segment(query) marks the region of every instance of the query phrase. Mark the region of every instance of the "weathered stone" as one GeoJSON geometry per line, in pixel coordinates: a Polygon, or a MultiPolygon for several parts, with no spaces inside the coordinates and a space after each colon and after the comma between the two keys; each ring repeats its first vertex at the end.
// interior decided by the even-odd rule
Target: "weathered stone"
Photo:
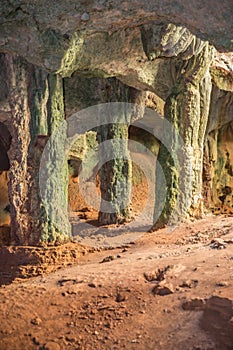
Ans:
{"type": "Polygon", "coordinates": [[[12,240],[18,244],[27,244],[29,239],[31,228],[31,219],[29,213],[29,202],[28,195],[31,175],[28,166],[28,159],[30,139],[30,123],[31,117],[28,103],[27,80],[28,76],[27,71],[28,66],[26,62],[19,57],[11,55],[6,55],[6,60],[8,79],[9,101],[11,109],[12,137],[11,148],[9,152],[10,164],[10,168],[9,195],[11,211],[11,232],[12,240]]]}
{"type": "Polygon", "coordinates": [[[225,0],[220,3],[216,0],[204,0],[201,5],[195,1],[186,2],[182,0],[172,3],[168,0],[162,2],[157,0],[152,2],[141,0],[136,2],[124,1],[107,1],[96,9],[96,0],[78,3],[73,0],[65,1],[51,1],[47,7],[42,0],[34,2],[19,0],[16,5],[5,0],[0,3],[0,34],[0,43],[3,51],[14,52],[26,58],[31,62],[54,71],[58,69],[72,38],[72,34],[77,29],[84,34],[84,40],[95,33],[112,33],[127,27],[131,29],[153,20],[157,22],[172,23],[188,28],[202,39],[208,40],[221,49],[232,50],[232,10],[231,1],[225,0]],[[88,13],[90,21],[81,21],[83,13],[88,13]]]}
{"type": "Polygon", "coordinates": [[[32,319],[31,322],[33,325],[37,326],[41,325],[42,321],[39,317],[36,317],[32,319]]]}
{"type": "Polygon", "coordinates": [[[154,295],[165,296],[171,294],[175,293],[174,292],[174,287],[169,283],[167,283],[163,285],[157,285],[153,288],[152,292],[154,295]]]}
{"type": "Polygon", "coordinates": [[[84,21],[89,21],[90,17],[88,13],[86,12],[84,12],[81,16],[81,20],[84,21]]]}
{"type": "Polygon", "coordinates": [[[221,90],[229,91],[233,92],[233,53],[221,53],[217,52],[216,51],[214,60],[210,70],[212,78],[217,87],[221,90]]]}
{"type": "Polygon", "coordinates": [[[48,125],[49,123],[48,131],[51,136],[48,141],[40,163],[40,193],[42,197],[43,215],[45,217],[41,236],[41,240],[47,242],[52,242],[63,243],[71,238],[71,228],[68,215],[68,167],[66,147],[67,145],[67,126],[64,117],[63,86],[61,78],[58,76],[49,76],[49,105],[48,109],[49,119],[48,125]]]}
{"type": "Polygon", "coordinates": [[[43,349],[46,350],[59,350],[61,349],[60,345],[56,342],[52,341],[47,342],[45,345],[44,343],[43,349]]]}
{"type": "Polygon", "coordinates": [[[213,86],[211,98],[210,110],[207,128],[204,153],[203,194],[205,202],[205,206],[210,209],[215,213],[233,213],[233,202],[232,198],[233,186],[233,151],[232,147],[233,137],[233,126],[232,122],[233,102],[233,96],[232,92],[220,90],[217,86],[213,86]]]}
{"type": "Polygon", "coordinates": [[[63,88],[61,78],[51,76],[47,78],[47,74],[40,69],[32,67],[19,57],[6,55],[6,62],[8,74],[9,101],[11,109],[11,128],[12,140],[9,154],[10,164],[10,172],[9,195],[11,211],[11,220],[12,240],[19,244],[37,244],[41,241],[63,242],[70,238],[70,225],[68,219],[67,191],[68,183],[68,168],[65,149],[66,143],[66,134],[63,129],[58,136],[52,138],[48,147],[54,158],[40,166],[41,157],[48,139],[48,134],[53,132],[64,119],[63,88]],[[41,203],[41,187],[39,187],[39,175],[47,168],[48,179],[42,185],[45,196],[41,203]],[[53,190],[57,184],[57,190],[53,190]],[[48,169],[53,170],[50,174],[48,169]],[[56,182],[52,177],[55,176],[56,182]]]}
{"type": "Polygon", "coordinates": [[[208,117],[210,100],[211,84],[209,69],[212,60],[213,54],[212,48],[206,43],[200,53],[186,61],[178,61],[179,77],[173,89],[173,93],[168,97],[165,106],[165,117],[170,123],[164,131],[164,137],[167,143],[161,145],[158,156],[158,160],[163,168],[167,184],[165,206],[161,208],[164,189],[161,185],[161,173],[158,169],[156,176],[157,189],[156,196],[155,219],[162,212],[156,224],[155,222],[155,228],[161,227],[168,223],[172,224],[183,218],[189,214],[200,217],[202,213],[202,167],[204,139],[208,117]],[[171,146],[167,150],[167,145],[171,146]],[[174,129],[172,131],[171,124],[174,129]]]}
{"type": "MultiPolygon", "coordinates": [[[[97,138],[100,145],[99,150],[99,160],[101,167],[99,173],[100,177],[101,205],[98,220],[102,225],[119,223],[129,218],[129,206],[131,197],[132,167],[127,139],[128,139],[128,129],[131,118],[130,110],[127,109],[123,103],[116,109],[111,108],[111,103],[109,103],[109,110],[105,110],[108,115],[108,123],[98,127],[97,138]]],[[[119,101],[126,102],[130,100],[130,89],[128,88],[118,81],[112,79],[105,84],[103,92],[103,99],[106,102],[112,102],[119,101]]]]}

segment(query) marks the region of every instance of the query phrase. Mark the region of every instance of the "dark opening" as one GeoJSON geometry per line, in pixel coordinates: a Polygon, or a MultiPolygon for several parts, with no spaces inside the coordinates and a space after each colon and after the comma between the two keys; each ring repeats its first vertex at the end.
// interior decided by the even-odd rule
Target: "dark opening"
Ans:
{"type": "Polygon", "coordinates": [[[11,142],[11,136],[7,127],[7,126],[0,122],[0,244],[10,244],[10,208],[8,192],[8,172],[10,168],[10,163],[9,158],[7,152],[9,150],[11,142]]]}
{"type": "Polygon", "coordinates": [[[11,136],[7,127],[7,126],[0,122],[0,171],[5,171],[9,170],[10,166],[10,164],[7,152],[9,150],[11,142],[11,136]]]}

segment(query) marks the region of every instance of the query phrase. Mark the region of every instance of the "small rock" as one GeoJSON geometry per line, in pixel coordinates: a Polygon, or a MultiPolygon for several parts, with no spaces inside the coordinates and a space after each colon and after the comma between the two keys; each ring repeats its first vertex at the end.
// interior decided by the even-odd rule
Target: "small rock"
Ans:
{"type": "Polygon", "coordinates": [[[43,347],[44,350],[59,350],[61,349],[59,344],[55,342],[51,341],[50,341],[46,343],[43,347]]]}
{"type": "Polygon", "coordinates": [[[93,283],[88,283],[88,286],[91,288],[96,288],[98,286],[96,284],[92,282],[93,283]]]}
{"type": "Polygon", "coordinates": [[[126,295],[122,293],[118,292],[116,298],[116,302],[122,302],[126,300],[126,295]]]}
{"type": "Polygon", "coordinates": [[[76,342],[77,340],[77,338],[69,336],[66,336],[65,339],[69,342],[76,342]]]}
{"type": "Polygon", "coordinates": [[[40,343],[38,339],[39,338],[33,337],[32,340],[34,344],[38,346],[39,344],[40,346],[40,343]]]}
{"type": "Polygon", "coordinates": [[[217,282],[216,285],[217,286],[221,287],[225,287],[228,286],[228,282],[224,281],[219,281],[221,282],[217,282]]]}
{"type": "Polygon", "coordinates": [[[127,252],[129,250],[125,248],[122,250],[122,253],[127,252]]]}
{"type": "Polygon", "coordinates": [[[180,286],[180,287],[185,288],[190,288],[190,289],[197,286],[198,282],[198,280],[184,280],[180,286]]]}
{"type": "Polygon", "coordinates": [[[164,310],[163,308],[163,312],[166,313],[171,313],[171,310],[165,308],[164,310]]]}
{"type": "Polygon", "coordinates": [[[88,13],[86,12],[84,12],[81,17],[81,20],[84,21],[89,21],[90,17],[88,13]]]}
{"type": "Polygon", "coordinates": [[[113,324],[110,320],[110,322],[107,322],[105,325],[106,328],[112,329],[113,328],[113,324]]]}
{"type": "Polygon", "coordinates": [[[104,263],[109,262],[115,259],[115,257],[111,255],[112,256],[108,256],[103,259],[100,263],[104,263]]]}
{"type": "Polygon", "coordinates": [[[215,249],[225,249],[226,247],[226,243],[223,239],[217,238],[219,239],[214,239],[211,241],[210,248],[215,249]]]}
{"type": "Polygon", "coordinates": [[[144,278],[147,280],[145,281],[151,282],[155,281],[159,281],[158,276],[159,275],[158,271],[154,271],[152,272],[148,272],[150,273],[144,272],[144,278]]]}
{"type": "Polygon", "coordinates": [[[171,294],[175,293],[174,292],[173,286],[169,285],[164,285],[162,286],[158,285],[156,286],[152,289],[152,293],[155,295],[164,296],[171,294]]]}
{"type": "Polygon", "coordinates": [[[42,323],[41,319],[39,317],[35,317],[35,318],[31,320],[31,324],[39,326],[37,325],[40,325],[42,323]]]}

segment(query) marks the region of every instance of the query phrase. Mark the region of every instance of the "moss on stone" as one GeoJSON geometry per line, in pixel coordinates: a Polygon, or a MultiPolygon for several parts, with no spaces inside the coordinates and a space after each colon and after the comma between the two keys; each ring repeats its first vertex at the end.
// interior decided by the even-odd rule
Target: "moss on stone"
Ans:
{"type": "Polygon", "coordinates": [[[29,101],[31,116],[30,130],[31,134],[31,144],[34,140],[36,135],[47,135],[48,133],[47,106],[49,95],[48,81],[47,77],[48,75],[42,68],[38,68],[31,65],[30,84],[30,96],[29,101]]]}
{"type": "Polygon", "coordinates": [[[64,120],[64,105],[63,84],[63,80],[59,75],[49,74],[48,80],[49,84],[49,91],[48,112],[48,132],[50,136],[56,129],[64,120]]]}
{"type": "Polygon", "coordinates": [[[75,70],[77,70],[77,60],[81,58],[80,53],[84,44],[84,37],[81,32],[74,32],[69,41],[69,46],[63,58],[61,63],[61,67],[58,71],[57,73],[60,74],[60,73],[65,77],[70,77],[75,70]]]}
{"type": "Polygon", "coordinates": [[[49,106],[48,117],[49,132],[51,135],[46,147],[46,153],[42,161],[40,171],[44,172],[44,180],[41,190],[43,194],[43,206],[42,215],[43,217],[41,241],[46,242],[57,242],[61,243],[65,242],[71,238],[71,226],[69,222],[68,211],[68,167],[66,147],[67,147],[67,126],[64,117],[63,85],[62,78],[57,75],[49,75],[49,106]]]}
{"type": "Polygon", "coordinates": [[[213,49],[206,43],[198,54],[191,57],[190,59],[179,66],[180,74],[172,93],[166,101],[165,108],[165,117],[171,124],[174,129],[164,130],[164,136],[165,144],[169,145],[169,149],[161,145],[158,156],[158,160],[163,169],[167,184],[165,204],[161,203],[162,194],[160,186],[161,182],[161,176],[157,171],[156,176],[156,198],[155,219],[162,212],[154,228],[164,226],[167,222],[173,223],[181,220],[189,215],[198,216],[202,215],[202,178],[204,137],[206,129],[208,117],[210,101],[210,75],[208,71],[213,55],[213,49]]]}

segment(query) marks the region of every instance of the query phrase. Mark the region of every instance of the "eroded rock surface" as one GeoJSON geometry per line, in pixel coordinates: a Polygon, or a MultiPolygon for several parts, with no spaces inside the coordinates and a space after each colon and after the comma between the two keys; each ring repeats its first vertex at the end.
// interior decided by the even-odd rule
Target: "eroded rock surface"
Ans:
{"type": "Polygon", "coordinates": [[[212,1],[208,0],[187,2],[180,0],[172,3],[168,0],[162,2],[158,0],[151,2],[144,0],[139,0],[135,2],[110,0],[102,1],[82,1],[78,3],[73,0],[65,1],[51,1],[47,3],[42,0],[35,2],[27,2],[20,0],[10,3],[6,0],[1,2],[0,30],[1,34],[0,40],[3,51],[14,52],[25,57],[35,64],[41,65],[48,69],[58,70],[65,53],[73,39],[72,34],[76,31],[76,44],[82,45],[88,37],[92,36],[96,42],[96,33],[110,34],[126,28],[133,28],[153,20],[159,23],[174,23],[187,28],[202,39],[210,41],[218,48],[232,50],[233,46],[232,41],[232,5],[230,0],[225,0],[220,3],[216,0],[212,1]]]}

